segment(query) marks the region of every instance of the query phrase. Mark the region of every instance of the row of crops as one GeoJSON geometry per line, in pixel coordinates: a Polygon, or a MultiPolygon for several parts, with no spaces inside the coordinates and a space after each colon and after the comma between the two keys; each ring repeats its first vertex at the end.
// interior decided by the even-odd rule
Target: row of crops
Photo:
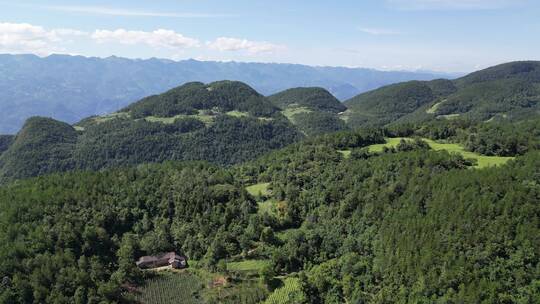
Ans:
{"type": "Polygon", "coordinates": [[[148,279],[145,283],[135,294],[135,298],[137,302],[147,304],[201,304],[200,293],[204,286],[197,276],[190,274],[186,272],[182,273],[173,273],[165,272],[148,279]]]}
{"type": "Polygon", "coordinates": [[[301,303],[305,301],[305,295],[301,289],[300,280],[297,278],[291,277],[285,279],[282,287],[276,289],[266,300],[263,304],[288,304],[301,303]]]}

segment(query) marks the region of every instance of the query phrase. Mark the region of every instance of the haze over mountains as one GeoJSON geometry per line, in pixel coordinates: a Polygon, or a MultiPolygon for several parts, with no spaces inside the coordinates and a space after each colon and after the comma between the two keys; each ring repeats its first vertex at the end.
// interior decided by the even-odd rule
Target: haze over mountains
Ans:
{"type": "Polygon", "coordinates": [[[316,67],[292,64],[277,64],[199,61],[194,60],[176,61],[157,59],[137,60],[115,57],[103,58],[90,58],[78,56],[54,55],[43,58],[32,55],[0,55],[0,134],[16,133],[28,117],[36,115],[50,117],[71,123],[78,121],[88,116],[113,112],[145,96],[160,93],[172,88],[191,81],[211,82],[225,79],[242,81],[251,86],[263,95],[270,95],[289,88],[312,86],[323,87],[339,99],[344,100],[363,92],[389,84],[411,80],[428,80],[450,76],[426,72],[390,72],[359,68],[327,67],[316,67]]]}
{"type": "Polygon", "coordinates": [[[494,122],[517,122],[536,117],[540,114],[540,62],[529,61],[508,63],[477,72],[455,80],[413,81],[386,86],[357,96],[342,103],[323,88],[312,87],[291,89],[266,97],[244,83],[236,81],[221,81],[204,84],[200,82],[190,82],[159,95],[152,95],[110,114],[85,118],[73,125],[49,118],[35,117],[28,119],[17,136],[0,136],[0,182],[73,169],[97,169],[171,160],[204,160],[223,165],[237,164],[254,158],[266,152],[283,147],[307,137],[338,131],[352,130],[364,127],[387,127],[401,123],[421,123],[462,119],[475,123],[494,122]]]}

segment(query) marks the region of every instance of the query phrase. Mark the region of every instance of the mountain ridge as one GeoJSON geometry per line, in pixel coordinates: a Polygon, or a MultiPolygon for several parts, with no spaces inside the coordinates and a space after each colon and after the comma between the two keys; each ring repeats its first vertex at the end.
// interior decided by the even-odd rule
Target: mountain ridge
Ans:
{"type": "Polygon", "coordinates": [[[53,55],[43,58],[33,55],[14,55],[0,54],[0,133],[16,133],[23,124],[25,119],[32,116],[45,116],[72,123],[93,115],[101,115],[114,112],[146,96],[157,94],[191,81],[199,81],[205,83],[227,79],[245,82],[264,95],[270,95],[289,88],[311,86],[322,86],[341,99],[388,84],[414,79],[434,79],[442,76],[438,74],[408,72],[389,72],[358,68],[318,67],[296,64],[220,62],[189,60],[176,61],[153,58],[149,59],[130,59],[119,57],[104,58],[62,55],[53,55]]]}
{"type": "Polygon", "coordinates": [[[397,121],[417,121],[433,119],[452,119],[461,118],[482,121],[497,119],[518,120],[522,117],[532,116],[540,114],[540,61],[517,61],[499,65],[475,72],[454,80],[441,79],[428,81],[414,81],[389,85],[372,91],[360,94],[344,102],[349,109],[348,116],[353,126],[370,125],[382,126],[397,121]]]}

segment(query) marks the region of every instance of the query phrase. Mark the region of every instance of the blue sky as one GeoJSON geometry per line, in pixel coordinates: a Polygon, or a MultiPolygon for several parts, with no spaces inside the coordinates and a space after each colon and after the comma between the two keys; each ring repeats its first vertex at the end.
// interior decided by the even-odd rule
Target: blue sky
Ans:
{"type": "Polygon", "coordinates": [[[32,1],[4,2],[0,1],[0,53],[32,53],[44,56],[53,53],[61,53],[105,57],[112,55],[134,58],[160,57],[178,60],[192,58],[203,60],[228,60],[258,62],[281,62],[320,65],[365,67],[390,70],[430,70],[452,72],[467,72],[507,61],[540,59],[540,0],[360,0],[328,1],[306,0],[286,1],[282,0],[264,1],[157,0],[153,1],[32,1]]]}

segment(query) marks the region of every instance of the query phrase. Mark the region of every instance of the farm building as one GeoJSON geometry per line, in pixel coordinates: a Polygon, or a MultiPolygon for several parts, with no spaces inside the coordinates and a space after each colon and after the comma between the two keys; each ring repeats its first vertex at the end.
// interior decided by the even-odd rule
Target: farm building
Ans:
{"type": "Polygon", "coordinates": [[[171,268],[178,269],[187,268],[187,257],[179,255],[174,252],[169,252],[167,253],[162,253],[157,255],[151,256],[144,256],[139,259],[135,264],[140,268],[145,269],[162,267],[166,266],[170,266],[171,268]]]}

